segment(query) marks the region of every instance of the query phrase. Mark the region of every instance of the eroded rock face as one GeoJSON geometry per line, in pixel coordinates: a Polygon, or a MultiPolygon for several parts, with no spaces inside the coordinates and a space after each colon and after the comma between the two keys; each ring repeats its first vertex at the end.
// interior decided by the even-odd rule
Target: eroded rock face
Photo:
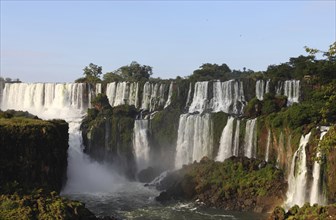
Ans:
{"type": "Polygon", "coordinates": [[[132,142],[133,136],[134,121],[138,113],[134,106],[123,105],[112,108],[108,103],[105,105],[99,105],[105,107],[101,108],[89,109],[88,114],[84,119],[81,125],[83,143],[85,146],[85,153],[89,154],[93,159],[110,163],[119,171],[130,179],[134,179],[136,171],[134,155],[133,154],[133,146],[132,142]]]}
{"type": "Polygon", "coordinates": [[[269,164],[262,164],[262,161],[254,159],[232,157],[222,163],[213,161],[205,158],[200,162],[185,166],[181,169],[168,175],[161,183],[161,189],[166,190],[157,197],[157,201],[166,201],[170,199],[185,200],[197,200],[208,206],[226,209],[227,210],[248,210],[258,212],[266,212],[271,210],[277,205],[282,203],[286,192],[287,184],[281,171],[269,164]]]}
{"type": "Polygon", "coordinates": [[[15,182],[28,189],[42,187],[49,190],[60,191],[66,180],[68,140],[68,124],[63,120],[54,120],[46,121],[38,119],[19,117],[14,117],[8,118],[8,114],[0,114],[0,191],[3,191],[7,184],[15,182]]]}

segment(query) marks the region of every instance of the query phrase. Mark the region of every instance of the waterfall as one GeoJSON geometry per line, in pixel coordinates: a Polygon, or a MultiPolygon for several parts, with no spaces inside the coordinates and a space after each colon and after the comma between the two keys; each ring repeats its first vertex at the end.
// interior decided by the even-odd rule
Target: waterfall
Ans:
{"type": "Polygon", "coordinates": [[[56,83],[37,83],[33,84],[23,83],[14,83],[10,84],[6,83],[3,93],[3,97],[1,107],[3,109],[11,109],[28,111],[31,113],[43,118],[50,118],[50,114],[53,117],[60,118],[79,117],[76,115],[82,115],[88,106],[88,95],[84,95],[89,91],[87,91],[86,84],[80,83],[70,83],[66,84],[56,83]]]}
{"type": "Polygon", "coordinates": [[[233,154],[234,156],[238,156],[239,154],[239,144],[240,128],[240,120],[238,119],[237,118],[236,123],[235,134],[233,144],[233,154]]]}
{"type": "Polygon", "coordinates": [[[245,104],[245,100],[243,86],[242,82],[241,82],[234,80],[230,80],[223,82],[217,81],[213,83],[213,97],[210,103],[211,103],[211,108],[213,112],[219,112],[221,111],[238,115],[243,113],[243,108],[245,104]]]}
{"type": "Polygon", "coordinates": [[[263,80],[257,80],[256,83],[256,95],[257,99],[262,100],[263,100],[263,97],[265,93],[265,81],[263,80]]]}
{"type": "Polygon", "coordinates": [[[138,90],[139,88],[138,83],[134,82],[130,83],[131,82],[111,82],[113,83],[108,83],[106,89],[106,95],[108,99],[111,106],[114,107],[120,105],[128,104],[129,105],[134,105],[138,108],[138,90]]]}
{"type": "Polygon", "coordinates": [[[234,136],[233,129],[234,119],[233,117],[229,117],[227,123],[222,132],[218,154],[216,158],[217,161],[223,161],[233,155],[233,134],[234,136]]]}
{"type": "MultiPolygon", "coordinates": [[[[316,203],[321,205],[325,205],[327,200],[325,196],[321,191],[321,178],[320,180],[321,167],[319,162],[315,161],[313,167],[313,181],[310,193],[310,203],[311,205],[316,203]]],[[[320,141],[323,139],[324,135],[328,132],[329,128],[330,127],[322,127],[320,128],[321,132],[320,137],[320,141]]],[[[318,158],[322,157],[320,151],[317,151],[316,156],[318,158]]]]}
{"type": "Polygon", "coordinates": [[[133,82],[135,83],[131,83],[130,86],[129,96],[129,100],[128,104],[130,105],[134,105],[136,107],[134,108],[139,108],[139,100],[138,96],[139,88],[139,83],[137,82],[133,82]]]}
{"type": "Polygon", "coordinates": [[[270,93],[270,80],[267,80],[266,83],[265,94],[270,93]]]}
{"type": "Polygon", "coordinates": [[[166,102],[165,95],[166,85],[157,83],[153,84],[149,82],[144,83],[143,92],[141,107],[142,110],[147,110],[151,112],[152,112],[159,109],[160,108],[165,106],[166,102]]]}
{"type": "Polygon", "coordinates": [[[111,106],[114,106],[114,102],[116,94],[116,85],[117,83],[115,82],[111,82],[113,83],[108,83],[106,89],[106,95],[108,99],[111,106]]]}
{"type": "Polygon", "coordinates": [[[265,94],[270,92],[270,90],[269,86],[270,80],[267,80],[265,84],[265,80],[257,80],[256,83],[256,96],[258,100],[263,100],[265,94]]]}
{"type": "Polygon", "coordinates": [[[278,81],[277,85],[275,89],[276,95],[278,96],[282,95],[283,87],[283,81],[278,81]]]}
{"type": "Polygon", "coordinates": [[[129,95],[129,85],[128,87],[127,82],[119,82],[118,84],[117,82],[115,96],[113,105],[111,104],[112,106],[116,106],[120,105],[127,104],[128,99],[129,95]]]}
{"type": "Polygon", "coordinates": [[[0,108],[1,106],[3,93],[4,85],[5,85],[4,81],[0,76],[0,108]]]}
{"type": "Polygon", "coordinates": [[[256,126],[257,118],[249,120],[247,120],[244,140],[244,156],[248,157],[249,158],[256,158],[256,147],[257,137],[256,126]]]}
{"type": "Polygon", "coordinates": [[[287,199],[285,203],[285,207],[290,208],[296,204],[302,206],[307,200],[306,192],[307,186],[307,177],[306,154],[306,146],[309,140],[311,133],[306,134],[308,135],[301,136],[299,147],[293,156],[291,164],[290,172],[288,178],[288,190],[286,195],[287,199]]]}
{"type": "Polygon", "coordinates": [[[143,169],[148,167],[149,163],[149,155],[150,149],[148,141],[148,120],[135,120],[134,129],[133,140],[133,144],[134,152],[137,164],[137,167],[139,171],[143,169]]]}
{"type": "Polygon", "coordinates": [[[271,131],[272,130],[268,129],[267,143],[266,147],[265,160],[267,163],[269,159],[269,151],[271,140],[271,131]]]}
{"type": "Polygon", "coordinates": [[[95,86],[96,90],[95,88],[95,93],[96,95],[100,93],[102,93],[102,87],[101,83],[97,83],[95,86]]]}
{"type": "Polygon", "coordinates": [[[192,102],[189,108],[189,113],[196,112],[202,112],[205,110],[206,110],[208,102],[208,83],[207,81],[205,82],[196,82],[195,85],[194,93],[193,97],[192,102]]]}
{"type": "Polygon", "coordinates": [[[198,115],[182,114],[179,120],[178,135],[176,148],[175,167],[177,168],[181,168],[183,164],[188,164],[194,161],[199,161],[204,156],[211,157],[213,144],[212,124],[210,114],[198,115]]]}
{"type": "Polygon", "coordinates": [[[300,88],[300,81],[298,80],[286,80],[284,83],[284,95],[288,97],[288,105],[291,105],[293,103],[297,103],[299,102],[300,88]]]}
{"type": "Polygon", "coordinates": [[[165,108],[166,108],[171,104],[171,100],[173,92],[173,82],[171,82],[169,88],[168,98],[166,103],[164,107],[165,108]]]}
{"type": "Polygon", "coordinates": [[[187,108],[189,105],[191,97],[192,90],[193,86],[192,88],[192,83],[189,83],[189,87],[188,92],[187,99],[185,107],[187,110],[187,108]]]}
{"type": "Polygon", "coordinates": [[[114,184],[117,176],[111,174],[111,170],[96,162],[92,162],[88,156],[83,153],[81,132],[79,129],[82,118],[86,111],[88,95],[86,89],[86,84],[78,83],[70,83],[66,84],[56,83],[37,83],[33,84],[21,83],[14,83],[12,84],[6,84],[4,90],[1,108],[3,110],[12,109],[26,111],[36,115],[41,118],[46,119],[60,118],[66,120],[69,124],[69,138],[67,183],[62,192],[88,192],[106,190],[110,190],[114,184]]]}

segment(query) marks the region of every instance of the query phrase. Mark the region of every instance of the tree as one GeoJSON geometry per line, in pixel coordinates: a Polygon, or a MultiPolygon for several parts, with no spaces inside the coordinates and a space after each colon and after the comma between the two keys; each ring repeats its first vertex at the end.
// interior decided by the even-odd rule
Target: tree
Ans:
{"type": "Polygon", "coordinates": [[[328,51],[323,51],[318,49],[310,48],[306,46],[304,47],[307,53],[308,53],[312,56],[313,56],[314,58],[317,53],[322,53],[322,56],[327,57],[328,60],[332,61],[336,61],[336,41],[330,45],[328,51]]]}
{"type": "Polygon", "coordinates": [[[115,71],[113,72],[108,72],[103,75],[103,81],[107,83],[114,82],[122,80],[122,77],[115,71]]]}
{"type": "Polygon", "coordinates": [[[129,65],[124,66],[120,67],[116,72],[115,70],[115,74],[119,74],[123,79],[128,80],[138,80],[136,81],[143,80],[147,80],[153,74],[152,69],[152,67],[147,65],[142,65],[140,64],[135,61],[134,61],[129,65]]]}
{"type": "Polygon", "coordinates": [[[191,80],[202,80],[221,79],[226,79],[227,75],[227,74],[231,73],[231,69],[225,63],[221,65],[215,64],[205,63],[198,68],[200,69],[195,70],[191,76],[190,77],[191,80]]]}
{"type": "Polygon", "coordinates": [[[102,67],[94,64],[92,63],[90,63],[88,67],[87,65],[83,70],[84,72],[83,74],[85,77],[87,81],[87,82],[92,83],[96,83],[102,81],[100,80],[100,76],[102,73],[102,67]]]}

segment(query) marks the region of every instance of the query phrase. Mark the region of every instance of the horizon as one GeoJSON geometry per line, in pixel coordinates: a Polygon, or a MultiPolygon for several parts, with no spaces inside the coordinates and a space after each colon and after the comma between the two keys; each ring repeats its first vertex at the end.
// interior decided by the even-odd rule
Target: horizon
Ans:
{"type": "Polygon", "coordinates": [[[260,1],[184,1],[180,2],[172,1],[72,1],[68,2],[60,1],[5,1],[1,0],[1,56],[0,77],[18,79],[24,82],[71,82],[83,76],[83,68],[93,63],[103,67],[103,74],[117,69],[134,61],[154,67],[152,77],[165,79],[189,76],[204,63],[225,63],[233,70],[251,69],[255,71],[265,71],[269,65],[287,62],[289,58],[307,54],[303,46],[325,50],[335,41],[336,31],[336,1],[274,1],[270,2],[260,1]]]}

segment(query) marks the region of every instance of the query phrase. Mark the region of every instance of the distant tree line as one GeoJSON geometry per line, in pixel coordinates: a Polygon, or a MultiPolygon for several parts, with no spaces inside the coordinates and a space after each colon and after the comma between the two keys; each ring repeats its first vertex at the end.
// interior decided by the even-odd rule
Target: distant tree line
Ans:
{"type": "Polygon", "coordinates": [[[91,63],[83,69],[83,73],[84,77],[77,79],[76,82],[84,82],[93,83],[102,82],[102,81],[107,83],[115,81],[135,81],[148,80],[153,73],[152,71],[152,67],[147,65],[142,65],[138,63],[134,60],[131,64],[123,66],[114,71],[108,72],[103,75],[103,81],[100,77],[102,74],[102,67],[91,63]]]}
{"type": "MultiPolygon", "coordinates": [[[[306,47],[304,48],[308,54],[290,58],[288,62],[275,65],[269,65],[266,71],[260,71],[256,72],[249,69],[243,68],[243,71],[239,70],[232,70],[226,63],[218,64],[204,63],[190,75],[184,78],[191,80],[189,81],[226,80],[245,77],[256,78],[289,79],[302,79],[307,77],[311,80],[317,82],[327,82],[336,78],[336,41],[329,47],[328,51],[323,51],[306,47]],[[317,59],[316,54],[322,54],[323,59],[317,59]]],[[[154,80],[156,79],[150,77],[153,75],[153,68],[148,65],[142,65],[135,61],[134,61],[127,65],[123,66],[113,71],[102,74],[102,67],[95,64],[91,63],[83,69],[83,73],[84,77],[77,79],[76,82],[85,82],[92,83],[103,82],[107,83],[115,81],[141,81],[150,79],[154,80]]],[[[178,80],[183,78],[179,77],[175,78],[178,80]]]]}
{"type": "Polygon", "coordinates": [[[17,78],[16,79],[12,79],[8,77],[5,78],[1,77],[0,78],[0,82],[7,83],[21,83],[21,80],[17,78]]]}

